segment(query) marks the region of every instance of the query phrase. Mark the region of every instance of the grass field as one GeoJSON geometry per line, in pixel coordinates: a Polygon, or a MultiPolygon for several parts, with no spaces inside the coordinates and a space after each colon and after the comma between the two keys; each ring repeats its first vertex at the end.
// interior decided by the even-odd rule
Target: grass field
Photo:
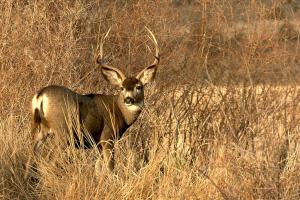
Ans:
{"type": "Polygon", "coordinates": [[[247,1],[229,0],[225,1],[211,0],[202,1],[192,0],[133,1],[85,0],[40,1],[30,0],[8,0],[0,2],[0,199],[300,199],[300,193],[300,109],[299,100],[300,54],[299,50],[300,34],[300,2],[296,0],[255,0],[247,1]],[[24,178],[25,166],[33,148],[30,136],[30,103],[34,92],[47,85],[56,84],[68,87],[79,93],[97,93],[114,94],[118,91],[106,82],[101,75],[99,66],[94,63],[100,37],[111,27],[110,36],[105,44],[104,50],[112,65],[134,75],[153,61],[154,48],[146,33],[144,26],[149,27],[157,37],[161,53],[161,61],[155,82],[146,87],[145,108],[136,122],[131,126],[122,139],[116,142],[116,167],[114,173],[105,172],[99,177],[95,177],[94,164],[100,153],[95,149],[79,150],[71,146],[54,146],[49,139],[44,146],[41,158],[35,160],[36,164],[28,179],[24,178]]]}

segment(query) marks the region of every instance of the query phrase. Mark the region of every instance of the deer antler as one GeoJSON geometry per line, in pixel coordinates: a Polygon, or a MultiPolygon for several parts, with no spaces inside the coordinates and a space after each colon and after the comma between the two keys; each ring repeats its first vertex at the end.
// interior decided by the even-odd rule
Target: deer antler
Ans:
{"type": "Polygon", "coordinates": [[[111,27],[110,27],[106,34],[101,38],[100,45],[100,51],[96,59],[96,62],[100,65],[104,67],[111,68],[113,67],[111,66],[109,66],[106,62],[106,61],[103,57],[103,48],[104,42],[108,35],[111,29],[111,27]]]}
{"type": "MultiPolygon", "coordinates": [[[[113,67],[108,65],[103,57],[103,48],[104,42],[108,35],[111,29],[110,27],[109,29],[105,35],[101,38],[100,45],[100,51],[95,61],[103,67],[109,68],[113,68],[113,67]]],[[[154,42],[155,46],[155,59],[153,63],[149,66],[155,66],[159,63],[160,59],[158,43],[154,35],[150,29],[146,27],[145,27],[148,32],[149,32],[150,36],[147,36],[154,42]]]]}
{"type": "Polygon", "coordinates": [[[145,26],[146,30],[150,33],[150,36],[147,36],[154,42],[155,46],[155,58],[154,62],[149,66],[155,66],[159,63],[160,59],[159,50],[158,43],[154,35],[150,29],[145,26]],[[150,37],[151,35],[151,39],[150,37]]]}

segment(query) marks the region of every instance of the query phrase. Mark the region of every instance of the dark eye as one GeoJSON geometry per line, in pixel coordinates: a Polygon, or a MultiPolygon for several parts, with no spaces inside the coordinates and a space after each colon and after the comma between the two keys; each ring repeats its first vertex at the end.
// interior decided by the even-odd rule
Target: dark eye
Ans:
{"type": "Polygon", "coordinates": [[[121,86],[120,88],[123,92],[124,89],[125,88],[121,86]]]}
{"type": "Polygon", "coordinates": [[[138,90],[141,90],[142,88],[142,86],[138,85],[140,86],[136,86],[137,91],[138,90]]]}

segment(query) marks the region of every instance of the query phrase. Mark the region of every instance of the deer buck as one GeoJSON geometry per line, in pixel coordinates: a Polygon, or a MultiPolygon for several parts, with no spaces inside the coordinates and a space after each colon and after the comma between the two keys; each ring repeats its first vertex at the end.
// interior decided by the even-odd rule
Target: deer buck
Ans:
{"type": "MultiPolygon", "coordinates": [[[[144,105],[144,86],[153,80],[156,74],[157,68],[159,61],[159,50],[157,41],[153,33],[146,27],[155,46],[155,59],[153,63],[144,69],[134,77],[127,77],[119,70],[107,64],[103,56],[103,44],[110,31],[110,28],[101,40],[100,45],[100,51],[96,59],[97,63],[101,66],[101,72],[105,79],[111,84],[119,87],[121,91],[118,95],[90,94],[85,95],[77,93],[67,88],[60,86],[48,86],[43,88],[35,94],[32,100],[32,126],[31,131],[34,142],[34,151],[35,155],[39,154],[41,146],[49,135],[67,138],[73,134],[75,139],[78,138],[75,127],[70,122],[70,113],[75,113],[75,118],[77,119],[82,130],[86,130],[102,152],[102,154],[109,170],[113,170],[114,166],[114,141],[120,139],[124,133],[137,119],[144,105]]],[[[91,147],[84,140],[85,147],[91,147]]],[[[99,160],[97,160],[96,167],[97,169],[97,164],[99,160]]]]}

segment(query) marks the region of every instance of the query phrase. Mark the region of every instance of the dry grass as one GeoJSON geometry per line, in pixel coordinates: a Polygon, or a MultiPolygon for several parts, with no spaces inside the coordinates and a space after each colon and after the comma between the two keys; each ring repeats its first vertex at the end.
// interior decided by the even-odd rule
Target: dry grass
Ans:
{"type": "Polygon", "coordinates": [[[61,1],[7,0],[0,4],[0,181],[0,199],[299,199],[300,195],[299,102],[299,53],[300,14],[298,1],[240,1],[236,0],[220,1],[173,0],[151,1],[109,1],[65,0],[61,1]],[[116,91],[104,81],[94,61],[99,37],[112,25],[111,35],[105,45],[105,52],[111,60],[112,64],[131,74],[140,70],[153,60],[153,49],[144,29],[145,25],[151,28],[158,39],[162,54],[162,60],[156,82],[146,87],[146,107],[137,121],[116,145],[116,169],[114,174],[104,173],[98,180],[94,173],[94,162],[99,155],[96,150],[81,151],[71,147],[53,146],[50,140],[44,147],[43,157],[37,161],[36,171],[31,173],[29,181],[24,179],[25,166],[28,156],[33,152],[29,134],[29,103],[34,92],[41,87],[51,84],[61,84],[82,93],[111,93],[116,91]]]}

